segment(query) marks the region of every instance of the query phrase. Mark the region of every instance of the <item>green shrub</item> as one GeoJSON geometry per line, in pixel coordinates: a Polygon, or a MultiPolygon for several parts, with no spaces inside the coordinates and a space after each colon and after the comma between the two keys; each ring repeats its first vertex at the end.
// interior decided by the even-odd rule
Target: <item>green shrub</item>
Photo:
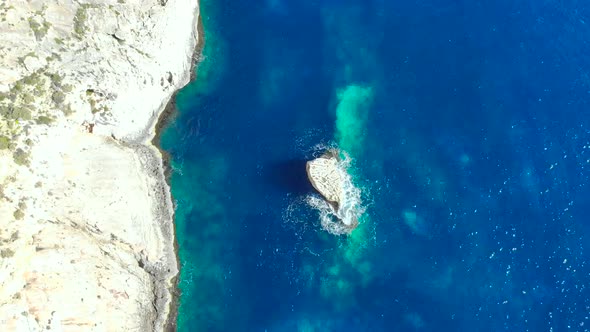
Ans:
{"type": "Polygon", "coordinates": [[[22,220],[24,217],[24,213],[21,209],[17,209],[14,213],[13,215],[16,220],[22,220]]]}
{"type": "Polygon", "coordinates": [[[47,33],[49,28],[52,26],[49,22],[45,21],[41,24],[32,18],[28,18],[29,25],[34,34],[36,39],[39,40],[43,39],[47,33]]]}
{"type": "Polygon", "coordinates": [[[43,85],[45,81],[42,78],[37,72],[23,78],[21,81],[17,82],[17,84],[28,85],[43,85]]]}
{"type": "Polygon", "coordinates": [[[81,5],[80,6],[76,12],[74,19],[74,32],[77,38],[80,39],[83,37],[87,28],[86,26],[87,14],[87,6],[81,5]]]}
{"type": "Polygon", "coordinates": [[[9,138],[4,136],[0,136],[0,150],[4,150],[9,148],[10,146],[10,140],[9,138]]]}
{"type": "Polygon", "coordinates": [[[14,86],[13,89],[16,92],[20,92],[24,89],[24,85],[23,82],[19,81],[17,81],[14,86]]]}
{"type": "Polygon", "coordinates": [[[61,91],[57,90],[59,91],[55,91],[52,95],[52,99],[55,104],[60,105],[65,101],[65,94],[61,91]]]}
{"type": "Polygon", "coordinates": [[[10,106],[4,105],[0,105],[0,116],[4,118],[10,118],[11,111],[9,107],[10,106]]]}
{"type": "Polygon", "coordinates": [[[103,105],[100,109],[100,111],[104,113],[105,114],[109,113],[110,109],[105,105],[103,105]]]}
{"type": "Polygon", "coordinates": [[[29,108],[25,106],[13,106],[11,114],[11,118],[15,120],[31,120],[31,112],[29,108]]]}
{"type": "Polygon", "coordinates": [[[15,163],[18,165],[24,166],[28,166],[30,162],[29,159],[29,154],[23,150],[19,148],[13,153],[13,158],[15,163]]]}
{"type": "Polygon", "coordinates": [[[45,91],[42,86],[36,86],[33,92],[33,95],[39,97],[45,96],[44,95],[44,93],[45,91]]]}
{"type": "Polygon", "coordinates": [[[17,209],[14,213],[13,215],[16,220],[21,220],[23,219],[25,215],[23,211],[19,209],[17,209]]]}
{"type": "Polygon", "coordinates": [[[0,108],[0,116],[8,119],[15,120],[31,120],[31,112],[29,108],[25,106],[2,105],[0,108]]]}
{"type": "Polygon", "coordinates": [[[61,60],[61,56],[57,53],[53,52],[52,55],[46,57],[46,61],[49,62],[53,61],[57,59],[57,60],[61,60]]]}
{"type": "Polygon", "coordinates": [[[96,106],[96,101],[94,99],[90,98],[88,99],[90,100],[88,100],[90,104],[92,114],[98,113],[99,111],[99,110],[96,106]]]}
{"type": "Polygon", "coordinates": [[[40,116],[36,119],[36,123],[38,124],[47,125],[51,124],[54,120],[53,118],[46,116],[40,116]]]}
{"type": "Polygon", "coordinates": [[[36,36],[37,33],[35,32],[38,31],[40,29],[41,25],[37,22],[36,22],[32,17],[28,19],[29,25],[31,29],[32,29],[36,36]]]}
{"type": "Polygon", "coordinates": [[[63,77],[56,73],[52,73],[50,74],[46,74],[51,80],[54,86],[58,88],[60,88],[62,85],[63,77]]]}
{"type": "Polygon", "coordinates": [[[61,108],[61,109],[65,116],[69,116],[69,115],[73,114],[73,112],[72,108],[70,104],[65,105],[67,106],[61,108]]]}
{"type": "Polygon", "coordinates": [[[10,249],[6,248],[8,249],[4,249],[0,250],[0,257],[4,258],[8,258],[13,257],[14,253],[14,251],[10,249]]]}
{"type": "Polygon", "coordinates": [[[32,94],[25,93],[22,97],[22,99],[26,104],[30,104],[34,102],[35,100],[34,96],[30,95],[32,94]]]}

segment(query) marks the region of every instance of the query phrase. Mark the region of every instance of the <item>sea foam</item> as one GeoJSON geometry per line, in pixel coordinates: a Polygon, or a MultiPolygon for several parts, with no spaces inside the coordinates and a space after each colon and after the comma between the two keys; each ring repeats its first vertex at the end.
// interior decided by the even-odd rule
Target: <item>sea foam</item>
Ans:
{"type": "Polygon", "coordinates": [[[316,194],[312,194],[307,197],[306,202],[313,208],[318,211],[322,228],[331,233],[337,235],[348,234],[357,226],[359,217],[367,210],[362,204],[361,191],[354,183],[349,171],[351,167],[352,160],[346,152],[338,150],[339,160],[337,164],[340,175],[342,190],[343,194],[338,209],[336,209],[324,199],[316,194]]]}

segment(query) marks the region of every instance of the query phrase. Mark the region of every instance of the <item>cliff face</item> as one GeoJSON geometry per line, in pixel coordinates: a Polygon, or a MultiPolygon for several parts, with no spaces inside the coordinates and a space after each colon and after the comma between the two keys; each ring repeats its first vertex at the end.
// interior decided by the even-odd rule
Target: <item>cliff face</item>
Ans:
{"type": "Polygon", "coordinates": [[[192,57],[197,39],[198,4],[196,0],[123,0],[99,1],[42,0],[0,1],[0,326],[7,331],[61,330],[66,331],[139,331],[162,330],[167,318],[170,304],[169,287],[178,270],[173,244],[172,204],[163,174],[161,155],[150,143],[158,116],[174,91],[188,82],[192,57]]]}

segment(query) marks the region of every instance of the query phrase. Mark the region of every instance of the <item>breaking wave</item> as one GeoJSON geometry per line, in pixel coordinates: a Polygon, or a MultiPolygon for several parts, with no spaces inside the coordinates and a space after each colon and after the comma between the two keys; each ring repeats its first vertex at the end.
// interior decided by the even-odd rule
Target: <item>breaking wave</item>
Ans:
{"type": "Polygon", "coordinates": [[[332,234],[339,235],[350,234],[357,225],[359,219],[366,209],[362,204],[361,191],[358,187],[356,187],[349,172],[351,167],[352,160],[346,152],[337,149],[340,159],[337,165],[340,174],[343,197],[338,210],[337,210],[323,198],[317,194],[308,195],[306,199],[307,204],[319,213],[319,217],[322,228],[332,234]]]}

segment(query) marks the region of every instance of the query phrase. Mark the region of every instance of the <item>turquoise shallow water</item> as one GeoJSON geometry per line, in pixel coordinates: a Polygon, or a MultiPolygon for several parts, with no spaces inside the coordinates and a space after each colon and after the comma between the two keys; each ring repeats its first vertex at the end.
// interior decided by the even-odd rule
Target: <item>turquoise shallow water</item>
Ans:
{"type": "Polygon", "coordinates": [[[590,8],[584,2],[530,1],[433,1],[396,2],[359,0],[290,2],[274,0],[256,2],[203,0],[201,5],[206,37],[203,59],[197,67],[197,78],[177,96],[178,113],[163,133],[161,146],[170,152],[172,167],[171,188],[177,204],[176,221],[181,265],[179,331],[583,331],[588,329],[589,288],[588,243],[590,204],[589,60],[590,8]],[[349,236],[334,236],[321,228],[318,211],[307,202],[314,194],[305,176],[305,161],[318,155],[323,148],[337,146],[353,157],[350,173],[361,191],[365,211],[359,227],[349,236]]]}

